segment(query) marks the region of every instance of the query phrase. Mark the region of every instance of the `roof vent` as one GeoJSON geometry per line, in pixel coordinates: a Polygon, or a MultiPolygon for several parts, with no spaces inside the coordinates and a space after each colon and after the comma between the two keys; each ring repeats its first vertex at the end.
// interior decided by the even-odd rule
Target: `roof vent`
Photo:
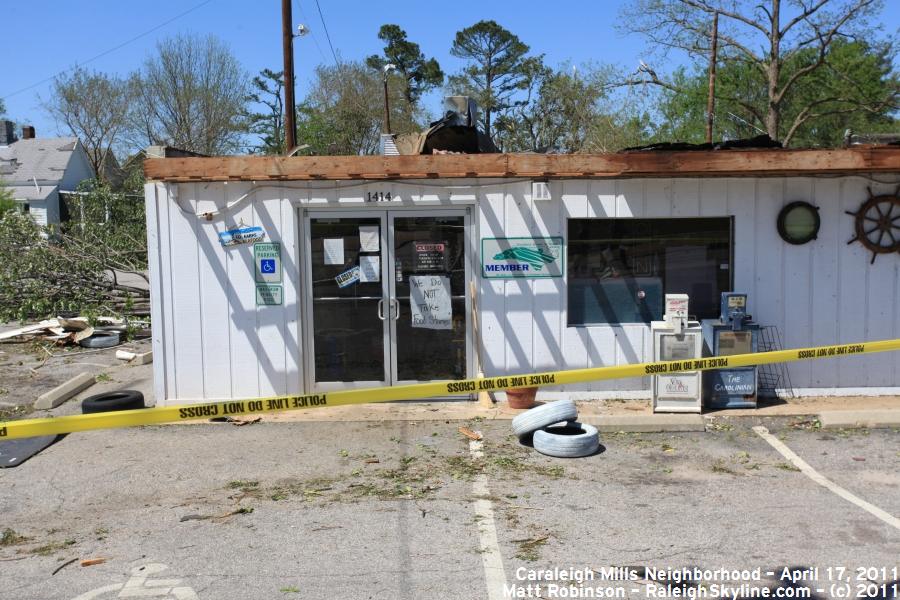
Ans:
{"type": "Polygon", "coordinates": [[[478,108],[476,102],[471,98],[467,96],[447,96],[444,101],[445,113],[454,113],[455,118],[455,122],[450,123],[451,125],[469,127],[475,127],[477,123],[478,108]]]}
{"type": "Polygon", "coordinates": [[[394,136],[391,134],[382,134],[380,142],[381,150],[381,154],[385,156],[399,156],[400,154],[395,142],[394,136]]]}
{"type": "Polygon", "coordinates": [[[22,131],[22,140],[30,139],[34,139],[36,134],[35,133],[35,128],[32,126],[23,126],[22,131]]]}

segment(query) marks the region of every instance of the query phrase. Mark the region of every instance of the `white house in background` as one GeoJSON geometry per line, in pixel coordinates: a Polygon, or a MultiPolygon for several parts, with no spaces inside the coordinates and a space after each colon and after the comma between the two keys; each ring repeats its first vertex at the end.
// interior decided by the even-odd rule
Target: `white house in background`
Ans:
{"type": "Polygon", "coordinates": [[[61,223],[63,210],[59,192],[74,191],[83,180],[94,178],[94,172],[84,148],[76,137],[36,138],[34,128],[27,126],[22,128],[22,139],[16,139],[11,121],[0,121],[0,179],[11,192],[24,211],[29,213],[39,225],[49,225],[61,223]]]}

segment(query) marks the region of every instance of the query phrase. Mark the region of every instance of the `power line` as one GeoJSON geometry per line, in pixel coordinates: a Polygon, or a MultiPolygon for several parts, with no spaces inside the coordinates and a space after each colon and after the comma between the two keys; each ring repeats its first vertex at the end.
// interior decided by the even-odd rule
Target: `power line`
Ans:
{"type": "MultiPolygon", "coordinates": [[[[318,41],[314,28],[310,29],[311,36],[323,63],[327,63],[327,59],[318,41]]],[[[295,0],[297,6],[301,15],[302,19],[307,23],[309,23],[309,20],[305,13],[299,0],[295,0]]]]}
{"type": "Polygon", "coordinates": [[[0,99],[4,100],[39,86],[54,79],[59,76],[76,68],[87,64],[99,59],[120,49],[125,46],[154,32],[198,9],[212,2],[214,0],[204,0],[204,1],[150,29],[130,39],[96,55],[69,68],[63,70],[38,82],[8,94],[0,99]]]}
{"type": "Polygon", "coordinates": [[[336,55],[324,18],[321,8],[319,4],[319,0],[315,0],[318,11],[326,36],[333,57],[336,65],[338,65],[339,61],[336,55]]]}

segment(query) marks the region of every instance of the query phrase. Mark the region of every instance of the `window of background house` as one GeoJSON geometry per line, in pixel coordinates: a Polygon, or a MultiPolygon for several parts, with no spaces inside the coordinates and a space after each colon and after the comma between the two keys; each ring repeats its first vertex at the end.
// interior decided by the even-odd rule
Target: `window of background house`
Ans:
{"type": "Polygon", "coordinates": [[[690,298],[690,314],[698,319],[719,317],[720,292],[732,290],[732,217],[717,218],[627,219],[569,219],[567,249],[568,325],[645,323],[662,318],[664,295],[668,293],[687,293],[690,298]]]}

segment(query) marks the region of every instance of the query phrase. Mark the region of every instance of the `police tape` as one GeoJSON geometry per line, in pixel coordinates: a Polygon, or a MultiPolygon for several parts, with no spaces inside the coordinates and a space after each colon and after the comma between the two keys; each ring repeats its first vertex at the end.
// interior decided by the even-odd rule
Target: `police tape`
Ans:
{"type": "Polygon", "coordinates": [[[427,398],[439,396],[465,395],[485,391],[501,391],[509,388],[550,386],[660,374],[666,374],[850,356],[880,352],[900,350],[900,339],[878,341],[673,361],[665,361],[559,371],[371,388],[353,389],[302,395],[291,395],[222,401],[131,410],[0,422],[0,440],[69,433],[92,430],[151,425],[219,417],[300,410],[313,408],[427,398]]]}

